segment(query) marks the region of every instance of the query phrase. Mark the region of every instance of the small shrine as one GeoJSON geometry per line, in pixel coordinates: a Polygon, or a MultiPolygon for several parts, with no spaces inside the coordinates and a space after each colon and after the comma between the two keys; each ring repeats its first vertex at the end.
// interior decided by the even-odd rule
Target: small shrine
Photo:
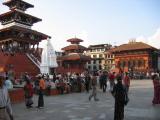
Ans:
{"type": "Polygon", "coordinates": [[[84,53],[84,52],[87,48],[81,45],[80,46],[80,42],[82,42],[84,41],[78,38],[71,38],[66,41],[71,43],[70,45],[63,48],[61,49],[64,51],[64,55],[56,59],[58,59],[59,68],[58,66],[57,71],[59,73],[80,73],[84,71],[85,71],[86,67],[86,62],[91,60],[90,56],[86,56],[84,53]]]}

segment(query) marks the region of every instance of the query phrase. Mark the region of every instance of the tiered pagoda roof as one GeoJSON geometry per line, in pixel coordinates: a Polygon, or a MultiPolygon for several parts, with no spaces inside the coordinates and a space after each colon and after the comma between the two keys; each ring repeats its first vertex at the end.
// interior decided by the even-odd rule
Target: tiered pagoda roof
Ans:
{"type": "Polygon", "coordinates": [[[87,61],[91,59],[90,57],[85,55],[81,53],[77,54],[79,53],[71,53],[67,55],[61,57],[61,60],[66,61],[79,61],[77,60],[87,61]]]}
{"type": "Polygon", "coordinates": [[[16,9],[12,9],[11,11],[4,13],[0,15],[0,22],[2,22],[2,25],[5,25],[9,23],[16,22],[23,24],[25,24],[31,26],[35,23],[41,21],[42,21],[42,19],[35,17],[31,15],[25,13],[24,15],[24,12],[18,11],[16,9]]]}
{"type": "Polygon", "coordinates": [[[35,43],[40,42],[40,41],[48,38],[49,36],[40,32],[38,32],[38,31],[25,28],[17,26],[11,26],[6,28],[0,29],[0,43],[6,41],[14,40],[21,41],[31,42],[32,44],[32,42],[35,43]]]}
{"type": "Polygon", "coordinates": [[[29,0],[22,1],[24,0],[3,0],[6,1],[2,4],[9,7],[10,11],[2,14],[0,16],[0,21],[2,25],[3,25],[1,30],[0,28],[0,59],[3,59],[1,63],[0,64],[1,69],[8,71],[9,68],[6,66],[11,65],[13,65],[16,76],[16,77],[20,77],[20,74],[24,72],[28,72],[32,74],[30,75],[35,75],[39,73],[40,72],[39,68],[36,63],[38,59],[39,60],[42,49],[39,49],[39,42],[40,42],[47,39],[51,37],[47,35],[32,29],[31,28],[35,22],[36,23],[43,20],[41,19],[26,13],[24,12],[29,8],[33,8],[34,6],[33,5],[26,2],[24,2],[29,0]]]}
{"type": "Polygon", "coordinates": [[[24,11],[29,8],[33,8],[35,6],[33,5],[21,0],[7,0],[7,1],[2,4],[5,5],[9,7],[11,9],[19,9],[23,11],[24,11]]]}
{"type": "Polygon", "coordinates": [[[3,3],[3,4],[9,7],[10,9],[10,11],[2,14],[0,16],[0,22],[2,23],[3,27],[0,31],[0,43],[4,42],[9,41],[10,43],[14,41],[22,41],[28,43],[34,44],[34,45],[39,43],[40,41],[51,37],[47,35],[39,32],[35,30],[32,30],[31,27],[34,23],[41,21],[42,21],[42,19],[35,17],[31,15],[25,13],[25,11],[26,9],[34,7],[33,5],[26,2],[22,0],[9,0],[3,3]]]}
{"type": "Polygon", "coordinates": [[[79,43],[84,41],[80,39],[75,37],[75,38],[68,39],[67,42],[71,42],[71,44],[79,44],[79,43]]]}
{"type": "Polygon", "coordinates": [[[62,49],[62,50],[67,51],[74,52],[72,51],[76,52],[74,51],[81,52],[82,52],[87,49],[87,48],[81,45],[78,44],[81,42],[82,42],[84,41],[78,38],[70,38],[72,39],[68,39],[67,42],[71,42],[71,45],[67,46],[63,48],[62,49]]]}
{"type": "Polygon", "coordinates": [[[83,51],[87,49],[87,48],[81,45],[75,44],[67,46],[61,49],[66,51],[70,50],[83,50],[83,51]]]}
{"type": "Polygon", "coordinates": [[[158,49],[147,44],[142,42],[130,42],[132,43],[124,44],[123,44],[117,47],[110,50],[110,52],[118,52],[127,51],[140,50],[144,50],[149,49],[154,50],[158,50],[158,49]]]}
{"type": "Polygon", "coordinates": [[[87,61],[91,59],[90,57],[83,54],[84,50],[88,49],[87,48],[81,45],[78,44],[81,42],[82,42],[84,41],[78,38],[70,38],[72,39],[68,39],[67,42],[71,42],[71,45],[67,46],[61,49],[65,51],[65,53],[68,53],[66,55],[61,57],[60,59],[64,61],[74,61],[78,60],[87,61]]]}

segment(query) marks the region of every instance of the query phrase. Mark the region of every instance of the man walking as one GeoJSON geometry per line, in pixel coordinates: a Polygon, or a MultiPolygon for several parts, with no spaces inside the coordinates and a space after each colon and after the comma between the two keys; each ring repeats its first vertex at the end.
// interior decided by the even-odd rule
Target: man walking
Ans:
{"type": "Polygon", "coordinates": [[[90,84],[91,78],[89,73],[88,71],[85,75],[85,85],[87,93],[88,93],[90,88],[90,84]]]}
{"type": "Polygon", "coordinates": [[[97,78],[95,73],[93,73],[93,75],[91,79],[92,88],[92,92],[90,96],[89,97],[89,102],[93,96],[95,101],[99,101],[99,99],[97,99],[97,93],[96,88],[97,82],[97,78]]]}
{"type": "Polygon", "coordinates": [[[103,93],[104,92],[106,92],[107,84],[107,72],[105,71],[103,71],[103,73],[100,77],[102,84],[103,93]]]}

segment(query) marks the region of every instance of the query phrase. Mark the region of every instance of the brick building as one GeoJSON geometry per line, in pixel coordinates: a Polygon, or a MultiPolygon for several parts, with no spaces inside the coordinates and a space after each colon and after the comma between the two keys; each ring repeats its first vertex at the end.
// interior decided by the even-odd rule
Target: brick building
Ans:
{"type": "Polygon", "coordinates": [[[144,72],[144,73],[159,69],[158,68],[158,54],[159,50],[156,48],[149,45],[145,43],[141,42],[130,41],[128,44],[123,44],[113,49],[112,48],[112,53],[116,54],[115,55],[115,62],[116,68],[117,68],[123,71],[138,72],[144,72]]]}

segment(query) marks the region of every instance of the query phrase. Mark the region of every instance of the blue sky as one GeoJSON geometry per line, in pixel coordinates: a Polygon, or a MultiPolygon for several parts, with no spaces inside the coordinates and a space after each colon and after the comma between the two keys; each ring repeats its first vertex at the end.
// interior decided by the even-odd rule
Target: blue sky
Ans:
{"type": "MultiPolygon", "coordinates": [[[[55,49],[59,50],[63,47],[69,44],[65,41],[68,39],[76,36],[84,40],[83,45],[87,46],[91,44],[98,44],[109,43],[113,45],[119,45],[128,42],[130,38],[135,38],[139,41],[143,41],[156,47],[160,47],[160,6],[160,0],[25,0],[36,6],[32,9],[27,10],[27,12],[40,18],[44,21],[35,24],[32,29],[34,29],[52,36],[52,42],[55,49]]],[[[8,11],[8,8],[1,4],[0,7],[0,13],[4,13],[4,12],[8,11]]],[[[4,2],[4,0],[0,0],[0,3],[4,2]]]]}

